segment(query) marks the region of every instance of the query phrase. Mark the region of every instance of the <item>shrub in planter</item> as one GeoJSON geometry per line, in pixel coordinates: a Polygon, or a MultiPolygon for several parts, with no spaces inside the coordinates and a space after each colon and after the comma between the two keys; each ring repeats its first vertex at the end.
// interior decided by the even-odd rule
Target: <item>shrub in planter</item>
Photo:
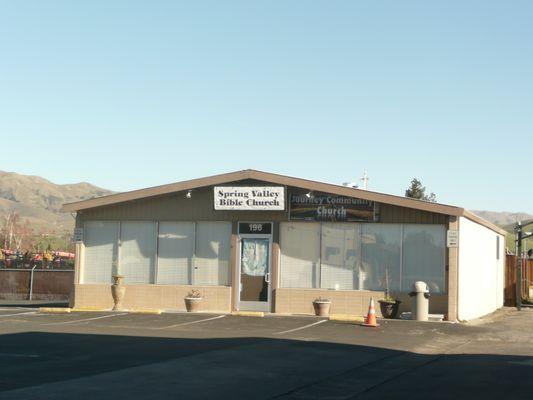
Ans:
{"type": "Polygon", "coordinates": [[[326,317],[329,316],[331,302],[329,299],[325,299],[320,297],[313,301],[313,305],[315,313],[315,315],[320,316],[326,317]]]}
{"type": "Polygon", "coordinates": [[[380,308],[381,313],[384,318],[389,319],[393,319],[397,318],[399,309],[399,304],[400,306],[401,301],[394,299],[390,296],[386,296],[386,298],[381,300],[379,300],[380,308]]]}
{"type": "Polygon", "coordinates": [[[399,309],[400,301],[390,296],[389,292],[390,284],[390,280],[388,272],[388,268],[386,266],[385,271],[385,275],[384,279],[385,287],[385,295],[384,299],[379,300],[380,308],[381,313],[384,318],[389,319],[393,319],[397,318],[399,309]]]}
{"type": "Polygon", "coordinates": [[[200,307],[200,304],[202,300],[202,296],[200,292],[197,290],[191,290],[184,299],[187,311],[188,312],[195,312],[199,311],[200,307]]]}

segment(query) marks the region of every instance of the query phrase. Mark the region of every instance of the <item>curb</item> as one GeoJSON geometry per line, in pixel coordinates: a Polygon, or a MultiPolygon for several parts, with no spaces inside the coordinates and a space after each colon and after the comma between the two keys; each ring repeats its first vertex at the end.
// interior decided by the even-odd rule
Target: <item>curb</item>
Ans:
{"type": "Polygon", "coordinates": [[[264,317],[264,312],[245,311],[235,311],[230,314],[234,316],[255,317],[264,317]]]}
{"type": "Polygon", "coordinates": [[[37,310],[41,313],[69,313],[71,312],[71,308],[65,307],[41,307],[37,310]]]}
{"type": "Polygon", "coordinates": [[[91,307],[81,307],[79,308],[72,308],[71,311],[74,312],[108,312],[112,310],[108,308],[105,309],[103,308],[91,307]]]}
{"type": "Polygon", "coordinates": [[[123,310],[126,312],[132,314],[152,314],[159,315],[163,312],[159,309],[135,309],[131,310],[123,310]]]}
{"type": "Polygon", "coordinates": [[[360,316],[351,315],[343,314],[333,314],[329,316],[329,320],[331,321],[346,322],[354,322],[359,323],[364,322],[364,317],[360,316]]]}

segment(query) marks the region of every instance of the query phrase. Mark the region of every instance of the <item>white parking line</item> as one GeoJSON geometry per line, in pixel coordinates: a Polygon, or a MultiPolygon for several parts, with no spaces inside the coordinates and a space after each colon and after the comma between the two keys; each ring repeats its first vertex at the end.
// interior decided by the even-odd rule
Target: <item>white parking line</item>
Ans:
{"type": "Polygon", "coordinates": [[[168,326],[153,328],[150,329],[155,329],[157,330],[173,328],[178,327],[195,324],[198,323],[205,322],[222,318],[226,317],[226,315],[219,315],[219,316],[203,319],[194,321],[186,322],[168,326]]]}
{"type": "Polygon", "coordinates": [[[13,357],[32,358],[36,358],[40,357],[39,355],[31,354],[25,354],[7,353],[0,353],[0,357],[13,357]]]}
{"type": "Polygon", "coordinates": [[[327,322],[327,320],[325,319],[307,325],[296,328],[289,330],[273,333],[276,335],[284,334],[293,332],[308,328],[322,323],[327,322]]]}
{"type": "Polygon", "coordinates": [[[38,312],[36,311],[31,311],[27,312],[17,313],[8,314],[4,314],[0,315],[0,318],[5,317],[10,317],[20,315],[36,314],[38,312]]]}
{"type": "Polygon", "coordinates": [[[82,323],[88,321],[96,320],[106,318],[116,317],[125,315],[129,315],[127,313],[123,313],[121,314],[113,314],[96,317],[90,318],[81,319],[70,321],[65,321],[53,323],[43,324],[44,326],[57,325],[64,325],[69,324],[82,323]]]}

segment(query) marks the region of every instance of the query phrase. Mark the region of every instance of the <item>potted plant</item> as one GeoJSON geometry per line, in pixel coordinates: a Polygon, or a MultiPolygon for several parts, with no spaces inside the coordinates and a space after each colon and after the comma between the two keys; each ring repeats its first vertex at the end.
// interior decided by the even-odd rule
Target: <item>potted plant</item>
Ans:
{"type": "Polygon", "coordinates": [[[124,276],[117,274],[113,275],[114,282],[111,286],[112,297],[114,302],[113,311],[119,311],[123,309],[122,302],[125,293],[126,287],[122,283],[124,276]]]}
{"type": "Polygon", "coordinates": [[[185,298],[184,298],[187,311],[188,312],[195,312],[199,311],[200,307],[200,303],[202,299],[202,297],[201,293],[197,290],[192,289],[188,294],[187,294],[185,298]]]}
{"type": "Polygon", "coordinates": [[[400,301],[390,296],[390,292],[389,287],[390,285],[390,281],[388,273],[388,268],[386,268],[385,273],[385,294],[384,299],[379,300],[380,308],[382,316],[387,319],[393,319],[397,318],[399,310],[400,301]]]}
{"type": "Polygon", "coordinates": [[[329,316],[330,307],[332,302],[328,299],[324,299],[326,298],[319,297],[313,301],[313,305],[316,317],[317,316],[325,317],[329,316]]]}

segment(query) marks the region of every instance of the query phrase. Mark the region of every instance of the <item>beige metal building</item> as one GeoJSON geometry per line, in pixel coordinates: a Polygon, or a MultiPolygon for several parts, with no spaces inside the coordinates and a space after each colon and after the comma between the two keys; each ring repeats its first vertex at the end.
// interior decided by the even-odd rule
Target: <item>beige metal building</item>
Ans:
{"type": "Polygon", "coordinates": [[[312,301],[319,297],[331,299],[332,313],[364,315],[371,295],[376,299],[383,297],[387,276],[392,294],[403,301],[402,310],[409,310],[408,293],[413,282],[420,280],[427,282],[431,291],[430,312],[446,314],[450,320],[475,318],[503,306],[503,279],[504,231],[462,208],[251,170],[236,172],[117,194],[64,205],[63,210],[76,213],[76,264],[75,287],[71,306],[111,308],[113,304],[110,287],[114,273],[125,276],[126,291],[123,305],[128,309],[153,308],[168,310],[185,310],[184,297],[192,289],[198,289],[203,296],[202,307],[204,311],[223,312],[250,310],[296,314],[313,312],[312,301]]]}

